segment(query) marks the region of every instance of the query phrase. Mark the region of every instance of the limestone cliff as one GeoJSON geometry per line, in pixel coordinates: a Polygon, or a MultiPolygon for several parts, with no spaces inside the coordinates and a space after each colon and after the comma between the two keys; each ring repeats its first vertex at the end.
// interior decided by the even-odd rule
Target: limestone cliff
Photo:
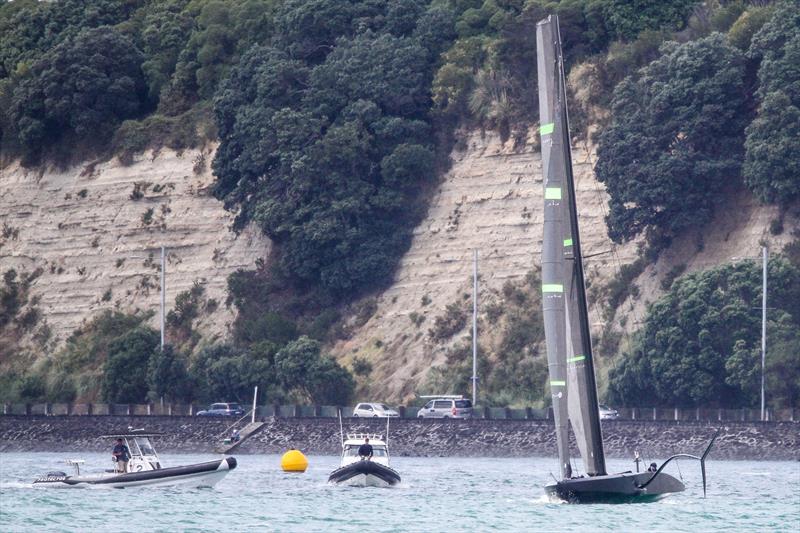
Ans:
{"type": "MultiPolygon", "coordinates": [[[[0,273],[9,269],[40,274],[32,281],[29,306],[37,306],[41,317],[23,341],[43,355],[61,344],[77,327],[103,309],[158,310],[159,246],[167,246],[167,307],[171,309],[178,294],[201,282],[207,297],[219,304],[195,325],[206,340],[224,337],[234,316],[225,305],[227,275],[238,268],[250,268],[270,251],[270,241],[253,229],[236,236],[229,230],[231,215],[207,191],[213,179],[208,165],[214,150],[201,150],[147,152],[126,166],[116,160],[61,170],[25,169],[13,164],[0,170],[0,273]]],[[[374,370],[361,382],[362,399],[404,400],[419,390],[431,368],[444,363],[448,350],[471,334],[466,319],[454,335],[434,342],[428,332],[438,317],[444,316],[450,303],[469,308],[472,288],[472,250],[479,251],[481,343],[497,335],[497,328],[486,311],[489,305],[501,303],[503,284],[521,280],[539,266],[543,205],[539,150],[534,135],[517,147],[492,133],[467,132],[451,154],[452,165],[431,197],[427,216],[415,230],[411,248],[401,261],[389,289],[360,301],[358,317],[348,317],[350,336],[328,347],[346,365],[357,356],[370,362],[374,370]]],[[[572,147],[587,277],[593,296],[589,314],[595,334],[611,326],[621,333],[633,331],[645,316],[645,305],[659,296],[663,279],[681,271],[699,270],[737,258],[759,256],[761,242],[768,242],[775,252],[788,242],[799,225],[796,218],[785,217],[783,234],[773,237],[768,226],[781,215],[777,208],[760,205],[747,191],[731,190],[721,199],[713,224],[679,238],[635,279],[639,295],[622,304],[614,317],[603,311],[602,288],[639,255],[639,242],[614,247],[606,235],[607,194],[593,174],[594,146],[583,144],[572,147]]],[[[601,374],[612,359],[599,362],[601,374]]]]}
{"type": "MultiPolygon", "coordinates": [[[[355,355],[369,359],[374,369],[368,392],[383,398],[405,398],[413,392],[432,366],[443,364],[446,349],[469,333],[467,328],[448,343],[433,343],[426,331],[436,318],[443,314],[448,304],[472,298],[472,251],[478,249],[480,289],[482,306],[499,292],[505,282],[522,278],[539,265],[543,213],[541,162],[535,137],[529,138],[524,147],[515,149],[511,142],[504,143],[494,134],[473,132],[452,154],[452,166],[432,199],[427,218],[415,231],[411,248],[401,262],[392,286],[377,297],[376,313],[351,338],[336,345],[335,352],[346,359],[355,355]],[[421,316],[426,318],[417,326],[411,320],[421,316]]],[[[593,173],[594,152],[590,146],[575,146],[574,151],[574,168],[584,251],[587,256],[596,255],[587,262],[588,277],[593,281],[611,278],[619,262],[632,262],[636,256],[635,243],[615,248],[612,255],[604,224],[606,196],[603,186],[595,181],[593,173]]],[[[492,334],[492,321],[482,318],[489,331],[479,331],[479,337],[492,334]]],[[[593,309],[592,320],[600,319],[593,309]]]]}
{"type": "MultiPolygon", "coordinates": [[[[0,170],[0,273],[12,268],[29,274],[39,270],[40,274],[31,284],[29,304],[38,307],[41,317],[31,334],[39,339],[38,349],[44,352],[62,343],[77,327],[103,309],[159,310],[160,246],[167,246],[166,289],[167,309],[171,308],[178,294],[201,282],[205,289],[205,296],[217,303],[215,312],[205,314],[197,326],[206,338],[224,335],[234,315],[225,307],[227,274],[238,268],[252,268],[256,259],[265,257],[270,243],[256,231],[247,231],[238,236],[229,230],[231,215],[207,191],[214,178],[208,167],[213,154],[208,150],[146,152],[127,166],[115,160],[65,169],[25,169],[15,163],[0,170]]],[[[151,324],[158,328],[157,314],[151,324]]]]}
{"type": "MultiPolygon", "coordinates": [[[[390,288],[374,297],[374,314],[346,340],[338,342],[332,350],[347,363],[357,356],[370,362],[374,370],[363,382],[362,395],[375,399],[404,400],[417,393],[442,393],[418,389],[432,367],[443,364],[448,349],[471,334],[470,322],[465,320],[458,334],[444,342],[434,342],[428,332],[435,318],[444,315],[448,304],[472,299],[472,251],[478,249],[479,259],[481,343],[497,333],[485,307],[500,300],[499,293],[506,280],[519,280],[539,266],[543,209],[540,155],[536,138],[529,138],[521,149],[501,141],[496,134],[472,132],[452,153],[452,165],[432,199],[427,218],[416,228],[411,248],[402,260],[390,288]]],[[[663,293],[662,280],[679,270],[688,272],[717,265],[736,258],[758,257],[762,241],[778,252],[790,239],[799,221],[786,217],[784,233],[774,237],[769,230],[770,223],[780,216],[777,207],[761,206],[748,191],[733,190],[720,200],[715,218],[710,226],[679,238],[636,278],[638,296],[623,303],[615,314],[603,310],[602,287],[618,274],[621,266],[635,261],[641,252],[639,242],[613,246],[606,233],[607,194],[603,185],[595,180],[593,169],[595,160],[594,146],[583,144],[572,147],[581,234],[590,298],[590,318],[596,341],[603,329],[612,328],[621,337],[638,327],[645,315],[645,306],[663,293]]],[[[601,377],[613,363],[613,355],[597,363],[601,377]]]]}

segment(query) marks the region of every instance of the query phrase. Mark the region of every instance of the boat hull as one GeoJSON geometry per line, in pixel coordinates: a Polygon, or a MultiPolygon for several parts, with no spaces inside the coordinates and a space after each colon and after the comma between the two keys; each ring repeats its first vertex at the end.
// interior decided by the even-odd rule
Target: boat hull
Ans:
{"type": "Polygon", "coordinates": [[[237,460],[231,456],[223,459],[190,465],[166,468],[148,471],[119,474],[84,475],[69,476],[48,474],[34,481],[34,486],[52,488],[79,488],[83,487],[106,488],[120,488],[140,486],[154,486],[212,487],[237,466],[237,460]]]}
{"type": "Polygon", "coordinates": [[[571,503],[622,503],[654,501],[668,494],[685,491],[685,487],[682,482],[667,474],[663,473],[658,474],[645,488],[639,488],[653,477],[653,473],[649,472],[637,473],[628,472],[624,473],[602,476],[576,478],[563,480],[545,486],[545,493],[552,498],[567,501],[571,503]]]}
{"type": "Polygon", "coordinates": [[[366,486],[379,487],[387,487],[397,485],[401,480],[400,476],[394,469],[373,461],[362,460],[354,462],[339,468],[329,475],[329,483],[340,485],[366,487],[366,486]]]}

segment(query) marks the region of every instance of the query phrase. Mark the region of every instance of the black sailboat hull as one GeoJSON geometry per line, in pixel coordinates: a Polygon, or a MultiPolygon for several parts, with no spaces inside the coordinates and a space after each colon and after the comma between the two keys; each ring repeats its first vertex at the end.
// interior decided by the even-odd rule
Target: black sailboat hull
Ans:
{"type": "Polygon", "coordinates": [[[337,469],[330,474],[328,482],[336,484],[362,484],[355,482],[362,479],[365,486],[392,486],[400,483],[401,479],[397,471],[389,467],[373,461],[361,460],[344,466],[337,469]]]}
{"type": "Polygon", "coordinates": [[[648,484],[644,488],[640,487],[653,478],[653,472],[634,473],[625,471],[625,473],[601,476],[575,478],[562,480],[545,486],[545,491],[548,496],[574,503],[622,503],[654,501],[667,494],[685,491],[685,487],[682,482],[667,474],[660,473],[648,484]]]}

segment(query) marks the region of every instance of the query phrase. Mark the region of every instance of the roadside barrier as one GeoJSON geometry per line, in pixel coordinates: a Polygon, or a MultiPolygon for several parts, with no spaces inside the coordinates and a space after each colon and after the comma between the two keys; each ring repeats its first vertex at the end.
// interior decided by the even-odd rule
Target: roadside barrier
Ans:
{"type": "MultiPolygon", "coordinates": [[[[99,415],[120,416],[193,416],[204,407],[196,404],[161,403],[145,404],[66,403],[23,404],[3,403],[2,415],[73,416],[99,415]]],[[[647,408],[618,408],[618,420],[637,421],[685,421],[760,422],[760,409],[678,408],[647,408]]],[[[353,406],[291,405],[263,405],[256,408],[256,418],[278,417],[283,418],[336,418],[340,409],[343,417],[351,417],[353,406]]],[[[544,420],[552,419],[552,409],[494,407],[478,407],[473,410],[475,419],[544,420]]],[[[797,409],[787,408],[783,409],[770,409],[766,410],[767,422],[793,422],[798,420],[797,409]]],[[[397,408],[401,418],[416,418],[420,406],[401,406],[397,408]]]]}

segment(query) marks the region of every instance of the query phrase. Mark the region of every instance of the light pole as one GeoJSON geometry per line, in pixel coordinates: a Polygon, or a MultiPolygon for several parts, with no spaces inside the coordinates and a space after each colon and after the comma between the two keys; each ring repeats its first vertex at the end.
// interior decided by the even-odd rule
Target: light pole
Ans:
{"type": "Polygon", "coordinates": [[[475,248],[473,256],[473,333],[472,337],[473,337],[472,385],[472,402],[474,408],[477,402],[477,317],[478,283],[478,252],[475,248]]]}
{"type": "Polygon", "coordinates": [[[767,306],[767,275],[768,253],[767,246],[762,247],[762,328],[761,351],[761,421],[765,421],[765,369],[766,347],[767,306]]]}
{"type": "Polygon", "coordinates": [[[165,274],[166,264],[165,257],[166,255],[164,246],[161,246],[161,266],[160,287],[161,285],[160,294],[160,346],[162,353],[164,349],[165,339],[165,307],[166,309],[165,300],[165,274]]]}

